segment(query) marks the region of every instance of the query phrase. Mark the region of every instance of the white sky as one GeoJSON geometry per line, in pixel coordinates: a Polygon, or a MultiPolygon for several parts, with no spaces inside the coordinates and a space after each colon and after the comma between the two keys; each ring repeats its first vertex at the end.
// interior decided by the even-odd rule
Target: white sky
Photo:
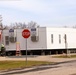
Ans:
{"type": "Polygon", "coordinates": [[[62,26],[75,26],[76,24],[76,0],[0,0],[0,15],[2,15],[3,21],[2,21],[4,25],[10,25],[12,23],[16,22],[20,22],[24,23],[24,22],[26,23],[31,21],[35,21],[36,22],[41,26],[57,26],[55,27],[62,26]]]}

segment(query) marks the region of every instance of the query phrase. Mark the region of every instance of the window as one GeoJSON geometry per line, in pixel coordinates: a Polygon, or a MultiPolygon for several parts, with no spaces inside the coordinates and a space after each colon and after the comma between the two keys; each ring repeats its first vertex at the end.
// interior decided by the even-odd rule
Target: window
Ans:
{"type": "Polygon", "coordinates": [[[8,45],[9,45],[9,36],[5,36],[5,44],[8,45]]]}
{"type": "Polygon", "coordinates": [[[61,42],[61,35],[59,33],[59,45],[61,42]]]}
{"type": "Polygon", "coordinates": [[[53,45],[54,40],[53,42],[53,34],[51,34],[51,42],[53,45]]]}
{"type": "Polygon", "coordinates": [[[64,38],[66,44],[67,42],[67,35],[65,33],[64,38]]]}

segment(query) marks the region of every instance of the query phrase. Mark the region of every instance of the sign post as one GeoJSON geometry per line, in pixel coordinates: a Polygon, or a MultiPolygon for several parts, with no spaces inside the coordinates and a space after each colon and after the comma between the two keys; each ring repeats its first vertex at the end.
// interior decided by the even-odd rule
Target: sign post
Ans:
{"type": "Polygon", "coordinates": [[[22,32],[22,36],[26,39],[26,65],[27,63],[27,37],[28,39],[30,35],[30,31],[28,29],[24,29],[22,32]]]}

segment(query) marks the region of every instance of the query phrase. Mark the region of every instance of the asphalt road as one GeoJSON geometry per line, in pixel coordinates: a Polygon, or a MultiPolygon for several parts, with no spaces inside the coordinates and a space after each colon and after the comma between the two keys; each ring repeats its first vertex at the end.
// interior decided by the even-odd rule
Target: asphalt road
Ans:
{"type": "Polygon", "coordinates": [[[19,70],[14,71],[1,74],[0,75],[76,75],[76,60],[70,60],[72,61],[67,61],[58,63],[53,65],[50,65],[38,66],[32,68],[19,70]]]}

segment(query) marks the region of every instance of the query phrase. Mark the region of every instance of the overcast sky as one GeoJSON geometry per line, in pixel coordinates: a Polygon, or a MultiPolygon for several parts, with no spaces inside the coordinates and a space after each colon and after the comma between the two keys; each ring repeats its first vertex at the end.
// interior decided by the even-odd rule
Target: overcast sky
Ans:
{"type": "Polygon", "coordinates": [[[57,26],[55,27],[59,26],[63,26],[61,27],[66,26],[72,26],[76,25],[76,0],[0,0],[0,15],[2,15],[3,20],[3,24],[8,25],[11,23],[18,22],[27,23],[31,21],[35,21],[36,22],[41,26],[57,26]]]}

